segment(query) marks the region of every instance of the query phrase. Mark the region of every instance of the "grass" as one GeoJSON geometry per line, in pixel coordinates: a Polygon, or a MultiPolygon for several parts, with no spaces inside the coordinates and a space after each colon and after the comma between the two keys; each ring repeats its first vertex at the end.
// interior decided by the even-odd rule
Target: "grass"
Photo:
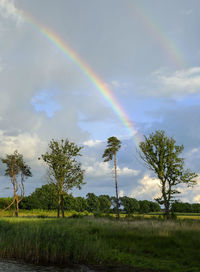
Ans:
{"type": "Polygon", "coordinates": [[[148,219],[129,221],[118,221],[101,218],[97,219],[88,217],[80,219],[66,218],[67,219],[45,218],[0,218],[0,258],[14,258],[37,264],[76,264],[99,265],[105,266],[110,265],[128,265],[133,267],[148,268],[154,269],[155,271],[194,272],[200,271],[200,251],[199,247],[200,243],[200,222],[196,220],[161,221],[148,219]]]}
{"type": "MultiPolygon", "coordinates": [[[[19,212],[20,217],[41,217],[45,218],[46,217],[50,218],[57,217],[57,210],[42,210],[38,209],[30,210],[24,210],[20,209],[19,212]]],[[[153,219],[161,217],[162,219],[163,213],[161,212],[153,212],[155,213],[143,214],[132,214],[132,217],[134,217],[137,219],[145,219],[143,218],[153,219]]],[[[175,213],[177,217],[177,219],[185,219],[200,220],[200,214],[198,213],[175,213]]],[[[82,212],[70,211],[65,211],[65,215],[66,217],[77,216],[92,216],[93,214],[86,211],[82,212]]],[[[0,211],[0,217],[12,217],[15,215],[15,211],[11,209],[12,210],[3,211],[5,212],[0,211]]],[[[126,216],[126,214],[121,214],[120,216],[123,220],[126,216]]],[[[114,214],[110,214],[110,217],[116,217],[116,215],[114,214]]]]}
{"type": "MultiPolygon", "coordinates": [[[[46,218],[44,217],[50,218],[57,217],[57,210],[42,210],[38,209],[28,210],[24,210],[20,209],[19,212],[19,216],[22,217],[41,217],[46,218]]],[[[66,217],[70,217],[74,215],[85,216],[93,215],[93,214],[86,211],[82,212],[70,211],[65,211],[65,215],[66,217]]],[[[15,211],[11,209],[3,212],[0,211],[0,217],[12,217],[15,215],[15,211]]]]}

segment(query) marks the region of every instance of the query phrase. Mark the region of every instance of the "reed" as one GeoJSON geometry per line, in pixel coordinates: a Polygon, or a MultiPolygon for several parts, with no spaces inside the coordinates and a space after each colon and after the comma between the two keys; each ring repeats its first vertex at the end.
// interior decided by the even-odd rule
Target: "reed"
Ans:
{"type": "Polygon", "coordinates": [[[0,218],[0,258],[11,258],[18,259],[37,264],[69,264],[106,265],[129,265],[133,267],[151,268],[157,270],[174,271],[178,272],[189,271],[200,271],[200,265],[199,260],[200,252],[199,248],[200,240],[200,222],[196,220],[194,221],[168,221],[148,220],[122,221],[118,222],[102,218],[86,218],[78,219],[68,218],[64,219],[48,218],[0,218]]]}

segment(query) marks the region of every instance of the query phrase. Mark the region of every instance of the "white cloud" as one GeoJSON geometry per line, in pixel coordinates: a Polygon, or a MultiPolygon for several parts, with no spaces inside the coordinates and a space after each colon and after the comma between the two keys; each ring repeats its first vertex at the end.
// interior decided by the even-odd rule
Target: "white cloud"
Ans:
{"type": "Polygon", "coordinates": [[[5,17],[6,18],[10,18],[14,19],[17,23],[18,24],[22,22],[22,16],[20,15],[20,11],[16,8],[13,0],[0,0],[0,12],[1,16],[5,17]]]}
{"type": "MultiPolygon", "coordinates": [[[[139,181],[137,186],[135,186],[132,190],[129,197],[133,197],[137,199],[142,200],[146,199],[149,200],[153,200],[161,196],[161,190],[160,183],[159,179],[150,177],[150,175],[149,174],[145,174],[139,181]]],[[[192,203],[196,202],[200,202],[200,174],[197,178],[197,185],[188,188],[186,185],[182,184],[175,188],[181,193],[176,195],[175,194],[175,199],[179,200],[183,202],[188,202],[192,203]]]]}
{"type": "Polygon", "coordinates": [[[200,203],[200,193],[194,197],[193,198],[193,202],[195,202],[200,203]]]}
{"type": "Polygon", "coordinates": [[[119,195],[121,197],[123,197],[125,194],[123,190],[120,190],[119,195]]]}
{"type": "Polygon", "coordinates": [[[180,97],[191,94],[195,93],[200,92],[200,67],[192,67],[192,68],[180,70],[177,71],[172,73],[169,73],[162,69],[153,73],[152,77],[155,84],[154,89],[151,91],[153,95],[160,96],[171,96],[180,97]]]}
{"type": "Polygon", "coordinates": [[[4,135],[4,131],[0,131],[0,147],[1,153],[4,157],[5,154],[10,154],[14,152],[16,149],[17,151],[25,156],[25,158],[30,159],[30,160],[37,159],[37,156],[41,154],[45,150],[47,146],[46,142],[43,142],[36,134],[32,135],[28,133],[23,133],[16,136],[10,136],[4,135]]]}
{"type": "Polygon", "coordinates": [[[131,168],[125,167],[121,168],[121,170],[118,166],[117,171],[118,175],[121,176],[137,176],[140,172],[139,170],[129,169],[131,168]]]}
{"type": "MultiPolygon", "coordinates": [[[[86,176],[93,177],[103,177],[107,178],[108,176],[113,177],[114,177],[114,167],[111,167],[109,162],[93,162],[93,164],[91,160],[89,161],[88,161],[88,165],[84,165],[83,163],[83,168],[84,168],[86,172],[86,176]],[[92,164],[89,165],[89,162],[90,163],[92,164]]],[[[117,167],[117,172],[118,176],[124,176],[128,177],[132,176],[136,176],[141,172],[138,170],[131,169],[127,167],[122,167],[124,168],[117,167]]]]}
{"type": "Polygon", "coordinates": [[[160,190],[159,183],[160,185],[159,179],[155,179],[150,177],[150,176],[146,174],[143,178],[139,180],[139,182],[138,186],[135,187],[130,194],[130,196],[135,198],[138,199],[151,199],[151,200],[160,196],[160,190]]]}
{"type": "Polygon", "coordinates": [[[84,142],[82,143],[85,145],[91,147],[95,146],[103,142],[100,140],[94,140],[92,139],[84,142]]]}

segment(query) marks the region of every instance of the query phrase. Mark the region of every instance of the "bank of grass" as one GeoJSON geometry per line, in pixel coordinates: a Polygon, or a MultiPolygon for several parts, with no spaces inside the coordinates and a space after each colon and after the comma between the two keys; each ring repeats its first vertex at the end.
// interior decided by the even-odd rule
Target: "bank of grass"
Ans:
{"type": "MultiPolygon", "coordinates": [[[[19,212],[19,216],[22,217],[34,217],[53,218],[57,217],[57,210],[44,210],[38,209],[28,210],[24,210],[20,209],[19,212]]],[[[161,212],[154,212],[147,214],[141,214],[135,213],[137,214],[131,214],[131,217],[138,219],[157,219],[162,219],[163,217],[163,213],[161,212]]],[[[177,219],[185,219],[200,220],[200,214],[198,213],[175,213],[177,219]]],[[[73,211],[65,211],[65,217],[72,217],[93,216],[93,213],[92,213],[86,211],[82,212],[78,212],[71,210],[73,211]]],[[[15,212],[12,208],[11,210],[3,211],[3,213],[0,209],[0,217],[13,217],[15,214],[15,212]]],[[[121,219],[125,219],[128,215],[121,213],[120,215],[121,219]]],[[[108,217],[108,215],[99,213],[99,216],[106,217],[108,217]]],[[[114,218],[117,216],[114,214],[109,214],[109,216],[114,218]]],[[[95,214],[98,216],[98,213],[95,214]]]]}
{"type": "Polygon", "coordinates": [[[61,219],[51,218],[0,218],[0,258],[11,258],[18,259],[37,264],[76,264],[99,265],[103,266],[112,265],[128,265],[133,267],[148,268],[154,269],[155,271],[194,272],[200,271],[200,222],[192,220],[188,221],[162,221],[146,219],[147,220],[122,221],[118,222],[115,220],[87,218],[78,219],[72,218],[61,219]]]}

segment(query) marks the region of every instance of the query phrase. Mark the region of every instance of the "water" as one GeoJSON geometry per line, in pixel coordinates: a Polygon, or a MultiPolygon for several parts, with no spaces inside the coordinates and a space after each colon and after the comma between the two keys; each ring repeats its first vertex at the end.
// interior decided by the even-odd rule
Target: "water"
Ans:
{"type": "Polygon", "coordinates": [[[10,261],[6,260],[0,260],[0,272],[94,272],[96,271],[92,270],[85,266],[61,268],[60,267],[48,266],[41,266],[23,263],[23,262],[10,261]]]}

